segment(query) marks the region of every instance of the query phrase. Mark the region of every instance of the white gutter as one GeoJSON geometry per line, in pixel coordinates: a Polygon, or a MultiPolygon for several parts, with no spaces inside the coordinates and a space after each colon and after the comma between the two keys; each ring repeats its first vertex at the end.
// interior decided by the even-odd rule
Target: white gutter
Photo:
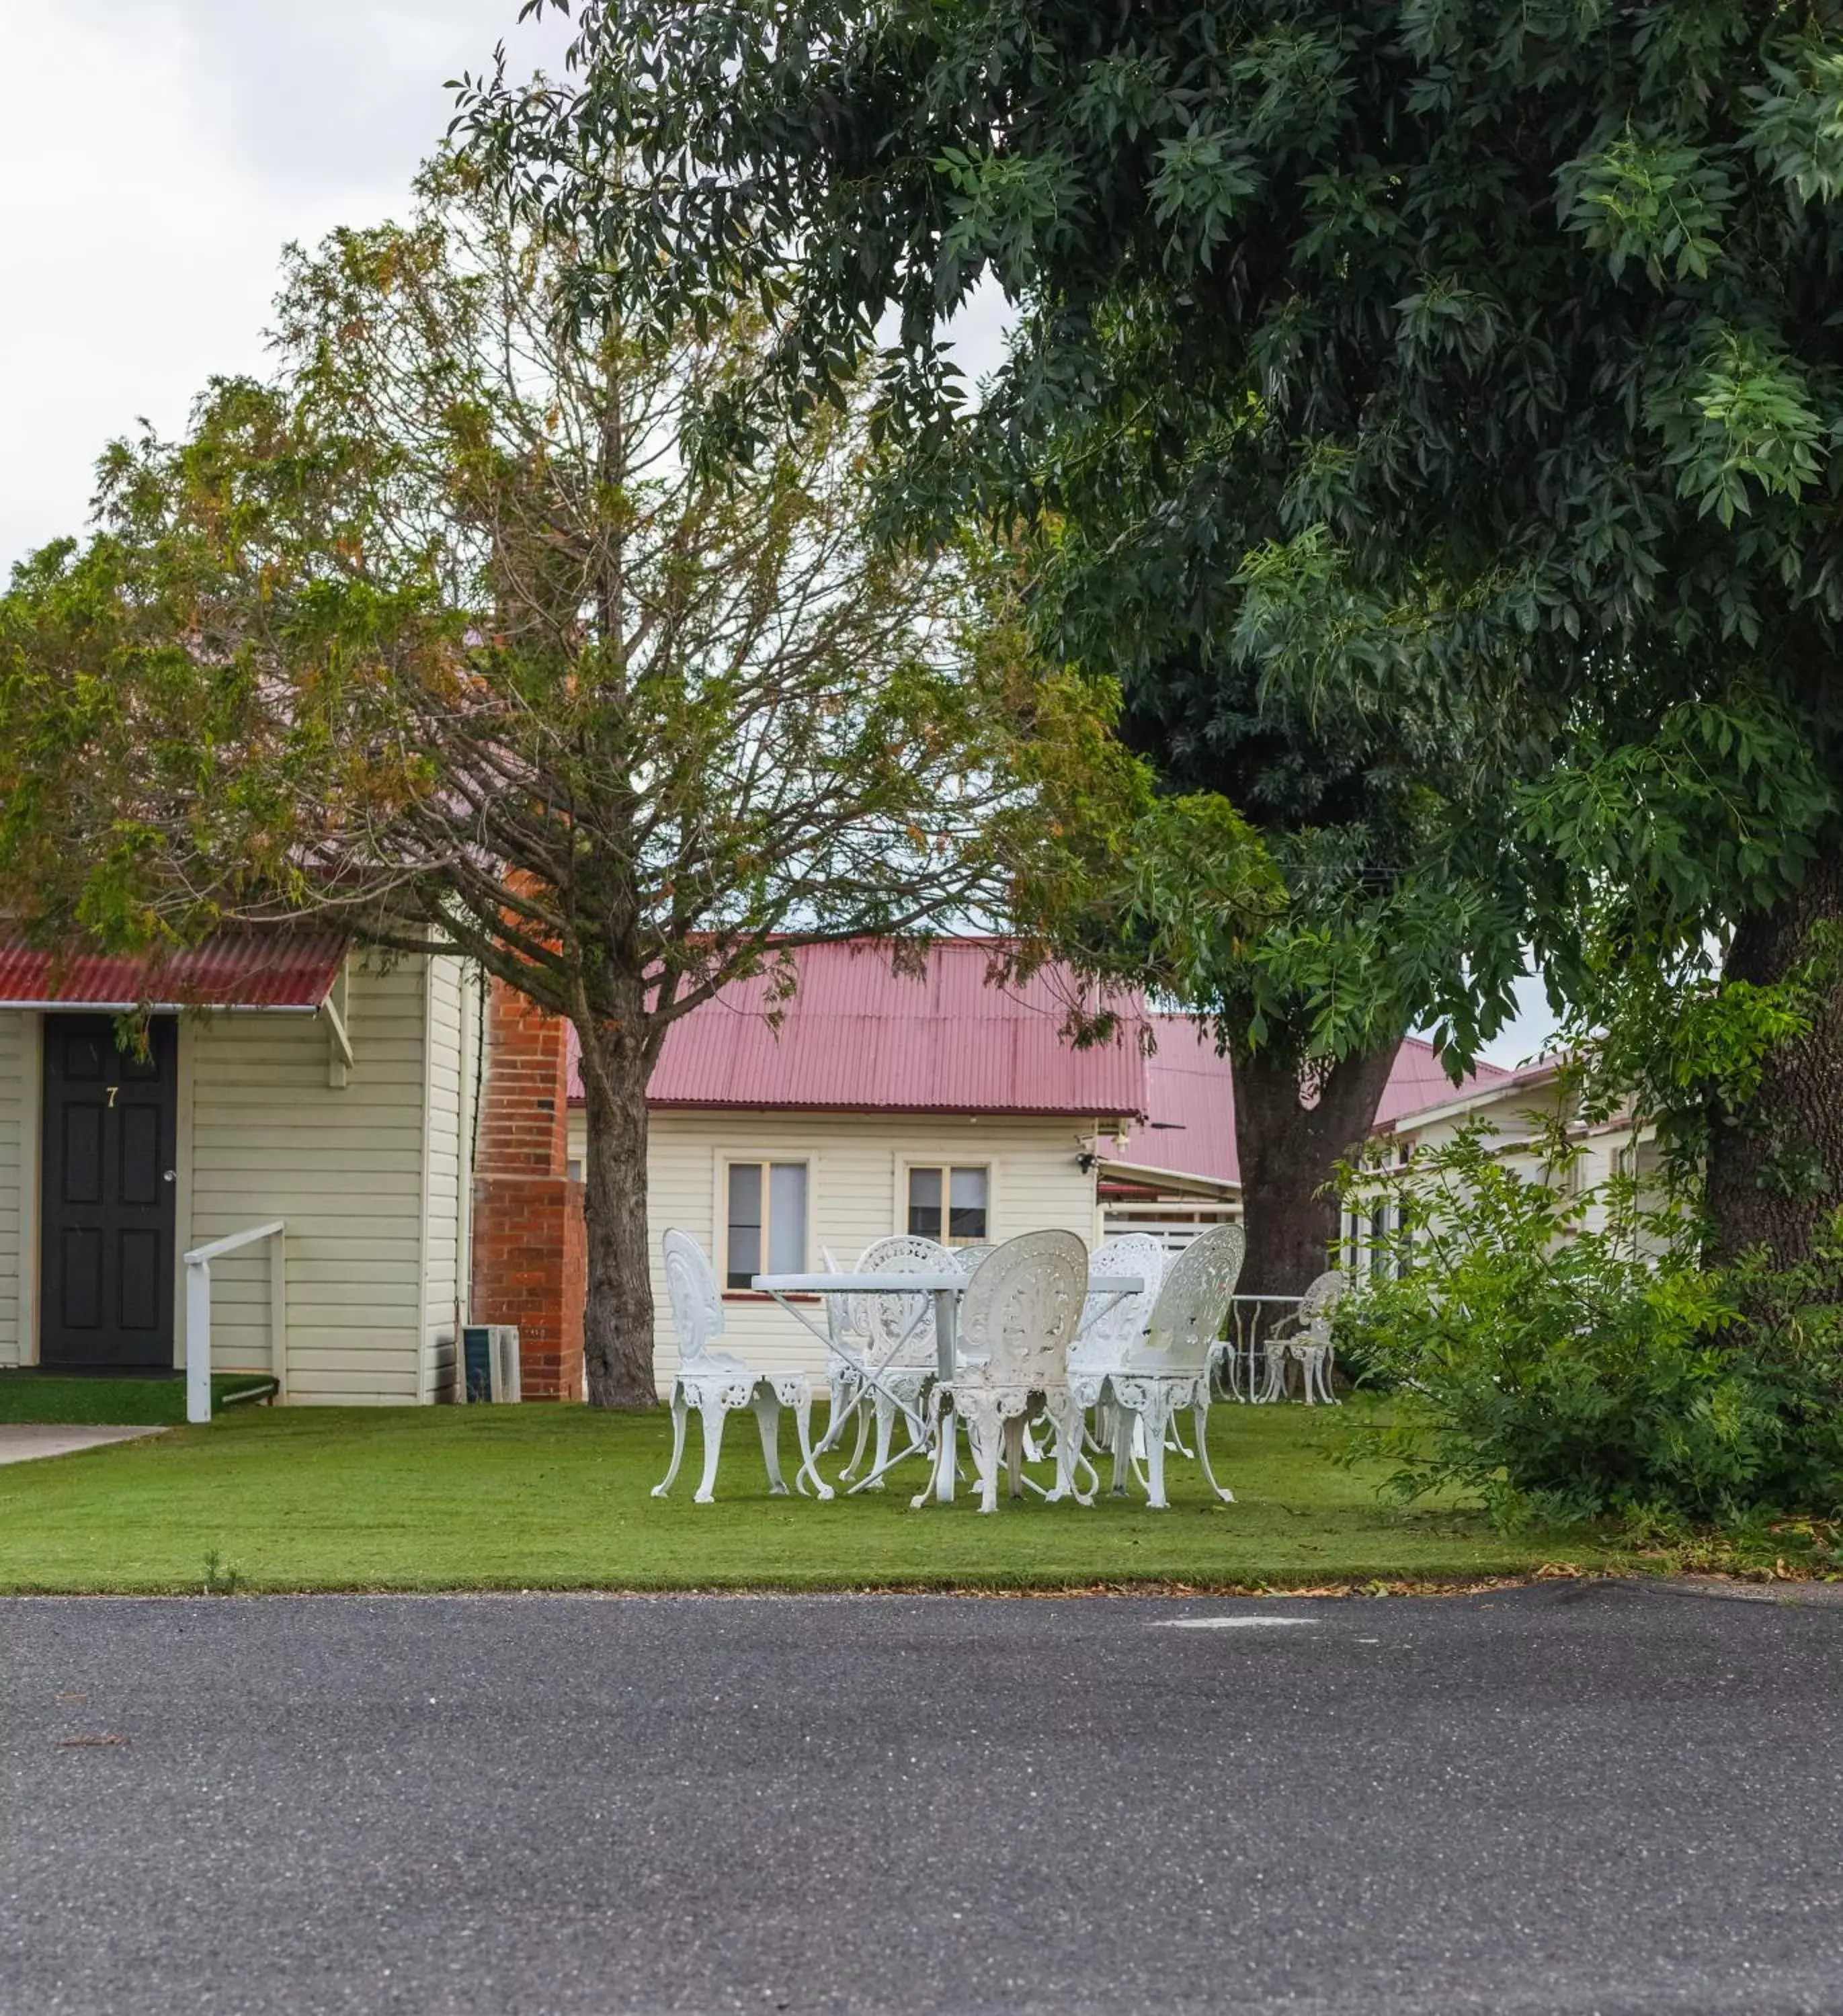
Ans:
{"type": "Polygon", "coordinates": [[[319,1005],[249,1003],[200,1003],[194,1002],[98,1002],[85,999],[0,999],[0,1011],[42,1012],[48,1013],[137,1014],[140,1013],[243,1013],[313,1016],[320,1013],[319,1005]]]}
{"type": "Polygon", "coordinates": [[[1132,1164],[1098,1155],[1095,1165],[1097,1173],[1120,1177],[1128,1180],[1160,1183],[1196,1191],[1200,1193],[1241,1197],[1242,1186],[1235,1179],[1210,1177],[1189,1172],[1132,1164]]]}

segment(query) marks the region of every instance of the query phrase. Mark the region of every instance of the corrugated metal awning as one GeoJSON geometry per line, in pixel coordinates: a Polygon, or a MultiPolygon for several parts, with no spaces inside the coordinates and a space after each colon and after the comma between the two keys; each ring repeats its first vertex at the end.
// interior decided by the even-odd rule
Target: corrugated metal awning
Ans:
{"type": "Polygon", "coordinates": [[[330,992],[346,956],[347,941],[336,932],[225,933],[160,961],[85,955],[63,957],[28,947],[16,938],[0,938],[0,1009],[56,1007],[121,1013],[190,1008],[240,1008],[283,1012],[318,1010],[330,992]]]}

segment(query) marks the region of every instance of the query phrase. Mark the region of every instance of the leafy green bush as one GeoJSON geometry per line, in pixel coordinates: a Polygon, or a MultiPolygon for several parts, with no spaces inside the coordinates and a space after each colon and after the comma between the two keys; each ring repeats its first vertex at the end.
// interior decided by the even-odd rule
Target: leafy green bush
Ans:
{"type": "Polygon", "coordinates": [[[1734,1525],[1772,1515],[1830,1516],[1843,1507],[1843,1213],[1820,1258],[1795,1273],[1701,1269],[1690,1215],[1668,1203],[1655,1206],[1625,1177],[1587,1190],[1571,1181],[1578,1155],[1558,1134],[1508,1150],[1481,1126],[1399,1170],[1347,1172],[1347,1193],[1367,1212],[1385,1203],[1394,1229],[1379,1247],[1376,1268],[1343,1302],[1337,1321],[1341,1356],[1398,1396],[1393,1426],[1358,1431],[1358,1453],[1391,1460],[1393,1489],[1407,1498],[1455,1486],[1477,1494],[1500,1522],[1618,1516],[1650,1528],[1734,1525]]]}

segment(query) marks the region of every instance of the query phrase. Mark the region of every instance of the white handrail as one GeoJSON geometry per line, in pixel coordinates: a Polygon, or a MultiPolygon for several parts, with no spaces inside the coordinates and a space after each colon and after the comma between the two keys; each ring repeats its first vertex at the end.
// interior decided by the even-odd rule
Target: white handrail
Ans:
{"type": "Polygon", "coordinates": [[[278,1220],[234,1234],[185,1253],[183,1258],[186,1270],[186,1355],[187,1421],[206,1424],[211,1419],[211,1262],[260,1241],[272,1240],[269,1252],[271,1366],[277,1383],[278,1398],[287,1399],[287,1302],[285,1221],[278,1220]]]}

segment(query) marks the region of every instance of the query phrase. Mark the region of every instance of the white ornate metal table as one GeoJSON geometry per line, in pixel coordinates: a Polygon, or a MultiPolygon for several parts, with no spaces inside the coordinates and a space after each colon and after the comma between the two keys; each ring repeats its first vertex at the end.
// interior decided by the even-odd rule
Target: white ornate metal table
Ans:
{"type": "MultiPolygon", "coordinates": [[[[769,1295],[832,1353],[838,1348],[834,1337],[786,1298],[792,1295],[863,1294],[926,1295],[932,1302],[936,1332],[937,1377],[951,1381],[958,1367],[958,1301],[972,1276],[954,1269],[937,1273],[831,1273],[760,1274],[751,1278],[751,1289],[769,1295]]],[[[925,1417],[892,1395],[910,1427],[911,1444],[851,1487],[851,1495],[866,1489],[896,1463],[929,1451],[933,1431],[925,1417]]],[[[1087,1292],[1113,1298],[1140,1294],[1145,1283],[1138,1276],[1090,1276],[1087,1292]]],[[[831,1447],[842,1428],[842,1421],[828,1422],[826,1435],[813,1450],[813,1461],[802,1470],[817,1485],[817,1458],[831,1447]]],[[[936,1497],[944,1502],[953,1496],[953,1465],[936,1465],[936,1497]]],[[[867,1355],[853,1367],[867,1384],[887,1393],[867,1355]]]]}

